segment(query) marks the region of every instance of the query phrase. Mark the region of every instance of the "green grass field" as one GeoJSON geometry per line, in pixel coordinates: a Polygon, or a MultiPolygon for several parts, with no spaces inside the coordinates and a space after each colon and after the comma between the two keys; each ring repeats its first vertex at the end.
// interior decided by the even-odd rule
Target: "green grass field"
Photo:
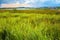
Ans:
{"type": "MultiPolygon", "coordinates": [[[[60,14],[57,14],[60,12],[55,13],[57,12],[52,11],[48,12],[46,11],[44,14],[40,12],[38,13],[14,13],[4,12],[0,12],[0,40],[60,40],[60,14]],[[48,13],[48,14],[47,15],[47,13],[48,13]]],[[[44,12],[43,10],[42,12],[44,12]]]]}

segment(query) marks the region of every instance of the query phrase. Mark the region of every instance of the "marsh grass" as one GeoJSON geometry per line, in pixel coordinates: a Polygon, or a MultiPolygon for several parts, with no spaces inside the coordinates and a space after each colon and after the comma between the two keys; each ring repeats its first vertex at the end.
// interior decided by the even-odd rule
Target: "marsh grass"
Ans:
{"type": "Polygon", "coordinates": [[[6,12],[8,13],[0,13],[0,40],[60,40],[60,24],[59,19],[60,21],[60,15],[52,14],[53,15],[47,14],[38,14],[30,13],[32,14],[22,13],[18,13],[12,14],[14,13],[10,13],[6,12]]]}

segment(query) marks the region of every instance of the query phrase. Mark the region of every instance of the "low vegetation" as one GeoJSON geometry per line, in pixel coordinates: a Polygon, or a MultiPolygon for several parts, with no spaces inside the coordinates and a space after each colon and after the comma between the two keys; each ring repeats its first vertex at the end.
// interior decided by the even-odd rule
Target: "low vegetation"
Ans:
{"type": "Polygon", "coordinates": [[[6,11],[8,12],[4,11],[1,10],[0,13],[0,40],[60,40],[60,13],[59,15],[60,12],[57,10],[52,10],[54,11],[50,10],[42,10],[44,11],[40,10],[39,11],[38,13],[36,9],[34,12],[32,11],[31,13],[31,10],[28,14],[28,11],[24,12],[25,11],[20,12],[21,10],[18,12],[15,10],[16,12],[11,11],[13,12],[6,11]]]}

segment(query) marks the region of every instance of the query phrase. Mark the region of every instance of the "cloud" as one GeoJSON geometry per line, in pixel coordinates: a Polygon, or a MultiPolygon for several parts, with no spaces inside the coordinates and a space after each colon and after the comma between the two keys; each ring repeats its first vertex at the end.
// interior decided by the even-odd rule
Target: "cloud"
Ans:
{"type": "Polygon", "coordinates": [[[33,7],[31,5],[27,4],[2,4],[1,7],[4,8],[8,8],[11,7],[9,8],[16,7],[33,7]]]}
{"type": "Polygon", "coordinates": [[[50,1],[53,1],[51,0],[25,0],[24,4],[30,4],[35,7],[37,6],[38,7],[39,6],[40,7],[46,4],[43,3],[50,1]]]}
{"type": "Polygon", "coordinates": [[[39,0],[24,0],[25,2],[24,3],[26,4],[31,3],[35,3],[39,0]]]}
{"type": "Polygon", "coordinates": [[[51,0],[23,0],[26,2],[23,2],[27,4],[28,3],[34,3],[38,2],[43,3],[49,1],[53,1],[51,0]]]}
{"type": "Polygon", "coordinates": [[[23,0],[25,1],[24,4],[30,4],[34,7],[45,7],[45,6],[49,7],[53,6],[51,7],[55,6],[59,6],[60,2],[60,0],[23,0]]]}
{"type": "Polygon", "coordinates": [[[27,4],[30,3],[34,3],[38,2],[42,3],[49,2],[49,4],[52,2],[56,4],[59,4],[60,2],[60,0],[23,0],[26,2],[23,2],[27,4]]]}
{"type": "MultiPolygon", "coordinates": [[[[41,7],[41,6],[56,6],[60,4],[60,0],[14,0],[12,1],[12,0],[3,0],[3,2],[2,3],[4,3],[4,4],[20,4],[20,6],[22,6],[22,4],[26,5],[27,8],[29,5],[30,7],[41,7]],[[21,4],[21,3],[23,3],[21,4]],[[27,4],[27,5],[26,4],[27,4]]],[[[14,6],[15,6],[15,5],[14,6]]],[[[24,6],[23,7],[24,7],[24,6]]]]}
{"type": "Polygon", "coordinates": [[[60,0],[55,0],[56,5],[57,4],[60,4],[60,0]]]}
{"type": "Polygon", "coordinates": [[[40,0],[38,1],[43,3],[49,1],[51,0],[49,0],[40,0]]]}
{"type": "Polygon", "coordinates": [[[2,2],[1,7],[9,8],[7,7],[32,7],[32,5],[27,3],[20,3],[20,1],[18,0],[12,0],[14,1],[9,0],[8,2],[8,0],[4,1],[6,0],[2,1],[7,3],[3,3],[2,2]]]}
{"type": "Polygon", "coordinates": [[[1,0],[1,4],[11,4],[16,2],[16,0],[11,1],[13,0],[1,0]]]}

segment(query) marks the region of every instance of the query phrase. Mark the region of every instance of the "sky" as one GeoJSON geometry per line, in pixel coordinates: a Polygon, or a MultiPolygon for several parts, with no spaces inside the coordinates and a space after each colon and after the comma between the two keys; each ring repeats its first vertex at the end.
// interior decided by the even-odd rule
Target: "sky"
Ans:
{"type": "Polygon", "coordinates": [[[7,7],[7,6],[9,7],[13,6],[13,7],[17,6],[15,7],[53,7],[60,6],[60,0],[0,0],[0,7],[7,7]]]}

